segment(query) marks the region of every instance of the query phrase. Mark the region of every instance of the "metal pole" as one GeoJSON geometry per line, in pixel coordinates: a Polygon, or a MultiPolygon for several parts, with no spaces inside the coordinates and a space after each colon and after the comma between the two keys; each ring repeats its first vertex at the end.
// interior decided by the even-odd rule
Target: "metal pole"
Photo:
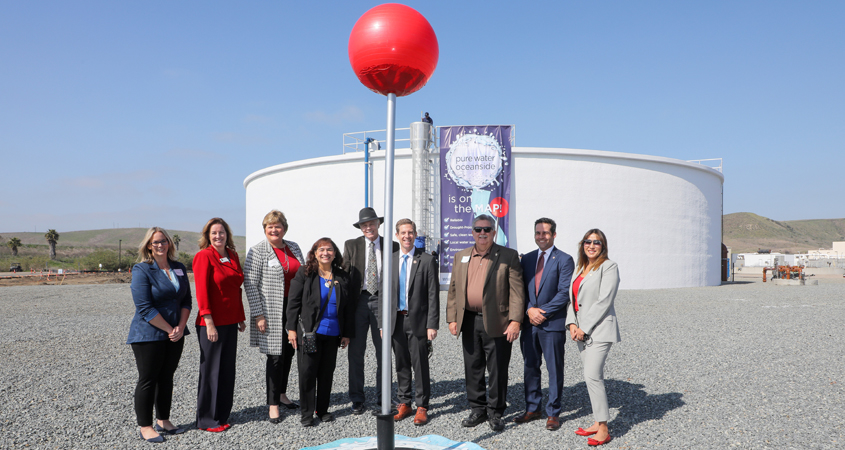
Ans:
{"type": "Polygon", "coordinates": [[[395,449],[394,436],[394,422],[390,416],[391,408],[392,369],[391,348],[391,330],[395,314],[391,310],[393,292],[391,288],[393,275],[392,252],[393,202],[394,170],[395,112],[396,94],[387,94],[387,148],[385,156],[385,183],[384,196],[385,200],[384,215],[385,223],[384,234],[385,242],[382,246],[382,284],[381,288],[383,317],[382,322],[383,337],[382,342],[382,371],[380,375],[382,380],[380,428],[377,436],[379,450],[391,450],[395,449]]]}
{"type": "Polygon", "coordinates": [[[119,240],[119,252],[118,267],[118,271],[120,271],[121,265],[121,250],[122,240],[119,240]]]}
{"type": "Polygon", "coordinates": [[[370,195],[370,164],[369,157],[370,138],[365,141],[365,153],[364,157],[365,173],[365,207],[371,207],[370,195]]]}

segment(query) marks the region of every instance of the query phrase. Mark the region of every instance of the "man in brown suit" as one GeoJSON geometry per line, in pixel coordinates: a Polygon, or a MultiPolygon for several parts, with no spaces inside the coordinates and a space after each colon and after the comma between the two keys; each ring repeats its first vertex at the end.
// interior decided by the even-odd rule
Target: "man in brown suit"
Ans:
{"type": "Polygon", "coordinates": [[[461,424],[466,427],[474,427],[487,420],[493,432],[505,429],[502,417],[506,407],[509,362],[511,354],[512,343],[518,338],[524,315],[524,290],[521,265],[517,251],[494,244],[495,222],[489,215],[480,215],[474,219],[472,235],[476,245],[456,253],[447,300],[447,320],[450,332],[457,336],[461,332],[464,358],[467,394],[472,412],[461,424]],[[489,396],[485,384],[485,367],[489,378],[489,396]]]}

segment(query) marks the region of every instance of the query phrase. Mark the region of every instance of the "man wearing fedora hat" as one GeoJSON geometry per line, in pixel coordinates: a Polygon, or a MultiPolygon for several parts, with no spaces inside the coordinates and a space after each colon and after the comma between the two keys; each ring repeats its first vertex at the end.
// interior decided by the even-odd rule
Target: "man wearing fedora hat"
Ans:
{"type": "MultiPolygon", "coordinates": [[[[382,250],[383,244],[377,230],[385,219],[378,216],[373,208],[367,207],[360,210],[359,219],[353,226],[360,229],[363,235],[346,241],[343,254],[344,268],[348,273],[350,278],[349,286],[351,296],[358,299],[355,311],[355,325],[354,334],[350,342],[348,351],[349,373],[349,393],[353,414],[361,414],[365,411],[364,380],[364,373],[367,332],[369,328],[374,346],[377,364],[376,378],[377,382],[377,391],[381,396],[381,350],[382,340],[379,333],[378,318],[378,294],[381,278],[382,250]]],[[[399,243],[393,241],[392,252],[399,251],[399,243]]]]}

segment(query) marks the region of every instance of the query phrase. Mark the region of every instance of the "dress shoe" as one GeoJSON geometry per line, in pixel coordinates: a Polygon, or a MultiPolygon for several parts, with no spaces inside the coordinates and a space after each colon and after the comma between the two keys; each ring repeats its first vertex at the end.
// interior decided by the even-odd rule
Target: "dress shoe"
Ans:
{"type": "Polygon", "coordinates": [[[301,425],[304,427],[310,427],[314,426],[314,419],[312,418],[307,418],[309,419],[301,420],[301,425]]]}
{"type": "Polygon", "coordinates": [[[300,405],[296,403],[291,401],[290,403],[286,403],[280,402],[280,406],[281,406],[287,409],[292,410],[300,408],[300,405]]]}
{"type": "Polygon", "coordinates": [[[351,408],[352,413],[356,415],[360,415],[364,413],[365,409],[363,402],[353,402],[351,408]]]}
{"type": "Polygon", "coordinates": [[[323,414],[318,414],[319,419],[320,417],[321,422],[329,422],[334,421],[334,416],[330,413],[325,413],[323,414]]]}
{"type": "Polygon", "coordinates": [[[162,443],[165,441],[163,436],[161,435],[158,436],[153,438],[145,439],[142,434],[143,433],[139,432],[139,436],[141,439],[151,443],[162,443]]]}
{"type": "Polygon", "coordinates": [[[597,433],[597,431],[587,431],[582,428],[579,427],[579,429],[575,431],[575,435],[576,434],[580,436],[591,436],[597,433]]]}
{"type": "Polygon", "coordinates": [[[491,417],[488,421],[488,423],[492,431],[499,432],[503,431],[505,427],[505,425],[504,420],[500,417],[491,417]]]}
{"type": "Polygon", "coordinates": [[[400,421],[405,418],[410,417],[413,413],[412,409],[407,403],[403,403],[398,406],[396,415],[394,415],[394,421],[400,421]]]}
{"type": "Polygon", "coordinates": [[[183,428],[178,428],[178,427],[171,430],[168,430],[163,427],[162,427],[155,423],[154,428],[154,429],[160,433],[165,433],[171,435],[176,435],[184,433],[187,430],[183,428]]]}
{"type": "Polygon", "coordinates": [[[267,420],[271,423],[274,424],[278,424],[282,422],[282,418],[280,416],[278,417],[271,417],[267,420]]]}
{"type": "Polygon", "coordinates": [[[414,419],[414,425],[418,426],[422,426],[428,423],[427,409],[422,407],[418,407],[414,419]]]}
{"type": "Polygon", "coordinates": [[[527,412],[527,410],[524,414],[514,419],[514,423],[521,424],[526,423],[531,421],[536,420],[541,418],[541,412],[527,412]]]}
{"type": "Polygon", "coordinates": [[[558,417],[554,416],[550,416],[547,420],[546,425],[546,429],[551,431],[555,431],[559,429],[561,425],[560,423],[560,419],[558,417]]]}
{"type": "Polygon", "coordinates": [[[223,425],[216,427],[212,428],[208,428],[202,429],[202,430],[215,433],[222,432],[228,429],[226,427],[225,425],[223,425]]]}
{"type": "Polygon", "coordinates": [[[603,445],[609,443],[612,439],[610,435],[608,435],[604,440],[600,441],[597,440],[592,438],[588,438],[588,445],[593,446],[598,446],[603,445]]]}
{"type": "Polygon", "coordinates": [[[461,425],[464,427],[474,427],[484,422],[488,419],[486,412],[472,412],[468,417],[462,420],[461,425]]]}

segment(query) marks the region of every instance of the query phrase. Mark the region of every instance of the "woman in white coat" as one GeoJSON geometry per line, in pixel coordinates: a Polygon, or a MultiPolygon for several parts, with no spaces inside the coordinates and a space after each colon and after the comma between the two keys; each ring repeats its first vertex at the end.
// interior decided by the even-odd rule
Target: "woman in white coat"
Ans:
{"type": "Polygon", "coordinates": [[[266,215],[262,223],[266,238],[250,249],[244,267],[244,285],[250,308],[250,345],[259,348],[260,352],[267,355],[265,375],[270,422],[276,424],[281,422],[279,406],[291,410],[301,407],[287,398],[286,393],[289,375],[295,350],[288,341],[285,327],[288,296],[292,280],[304,262],[300,248],[296,243],[283,239],[289,226],[283,213],[275,209],[266,215]]]}
{"type": "Polygon", "coordinates": [[[577,269],[569,290],[570,300],[567,313],[566,325],[569,329],[572,338],[577,344],[584,369],[584,376],[590,398],[595,423],[587,429],[580,428],[574,432],[582,436],[593,436],[588,439],[589,446],[596,446],[608,443],[611,439],[607,425],[609,417],[608,404],[604,383],[604,365],[612,344],[621,341],[614,305],[614,301],[618,290],[619,278],[617,264],[608,259],[608,249],[606,237],[600,229],[590,229],[579,243],[577,269]]]}

